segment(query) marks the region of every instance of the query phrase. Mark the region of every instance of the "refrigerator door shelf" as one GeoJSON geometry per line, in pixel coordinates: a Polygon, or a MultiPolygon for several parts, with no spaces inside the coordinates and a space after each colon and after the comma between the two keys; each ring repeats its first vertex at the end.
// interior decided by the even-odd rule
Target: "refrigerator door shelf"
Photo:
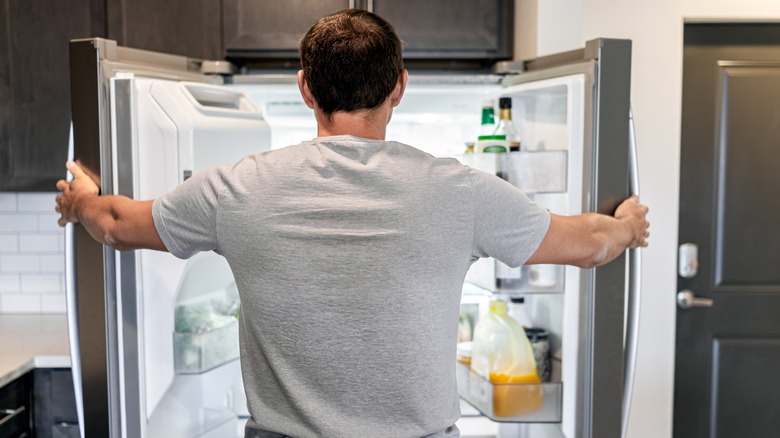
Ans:
{"type": "Polygon", "coordinates": [[[471,371],[468,366],[458,362],[456,372],[460,397],[475,408],[485,416],[496,422],[527,423],[558,423],[562,421],[562,411],[561,406],[563,387],[562,382],[542,383],[517,383],[495,384],[471,371]]]}
{"type": "Polygon", "coordinates": [[[493,296],[498,295],[513,296],[531,294],[563,294],[565,290],[565,267],[558,265],[528,265],[517,268],[509,268],[492,258],[483,258],[475,262],[468,271],[465,279],[469,292],[493,296]],[[516,275],[508,285],[496,274],[503,271],[511,272],[516,270],[516,275]]]}
{"type": "Polygon", "coordinates": [[[567,151],[561,150],[551,151],[531,151],[513,152],[504,154],[482,153],[465,154],[455,157],[462,163],[473,168],[489,173],[500,176],[529,195],[537,193],[564,193],[567,189],[567,151]]]}

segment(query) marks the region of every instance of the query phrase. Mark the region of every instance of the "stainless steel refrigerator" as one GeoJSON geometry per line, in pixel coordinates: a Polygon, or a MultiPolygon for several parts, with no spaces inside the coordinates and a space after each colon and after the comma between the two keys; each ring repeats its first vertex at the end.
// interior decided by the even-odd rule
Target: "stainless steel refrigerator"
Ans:
{"type": "MultiPolygon", "coordinates": [[[[154,436],[225,436],[240,433],[240,416],[245,415],[238,372],[237,339],[225,310],[219,328],[181,331],[178,323],[201,305],[231,307],[236,288],[224,259],[205,253],[185,262],[155,251],[118,252],[94,242],[80,225],[66,229],[70,333],[75,385],[82,416],[82,432],[89,436],[135,437],[154,436]]],[[[298,97],[294,74],[237,75],[226,64],[120,47],[110,40],[92,39],[71,42],[71,85],[75,159],[101,184],[101,192],[150,200],[199,171],[253,153],[315,137],[313,116],[298,97]]],[[[630,41],[602,39],[589,41],[584,49],[519,63],[499,65],[500,75],[412,75],[405,98],[388,128],[388,138],[419,146],[437,144],[434,155],[455,155],[463,150],[465,141],[476,139],[481,101],[485,98],[512,97],[514,121],[526,151],[498,156],[490,154],[461,155],[462,162],[494,173],[499,167],[509,180],[556,214],[576,214],[589,211],[611,213],[629,193],[631,147],[630,134],[630,41]]],[[[636,255],[590,270],[558,266],[531,267],[524,271],[529,279],[519,288],[504,290],[495,287],[496,265],[490,259],[474,263],[464,286],[464,302],[482,308],[491,297],[523,297],[530,322],[549,330],[552,355],[552,380],[532,389],[544,394],[542,408],[509,418],[496,416],[490,403],[492,391],[499,390],[459,369],[462,398],[493,420],[501,422],[500,437],[619,437],[628,411],[638,312],[638,259],[636,255]]]]}

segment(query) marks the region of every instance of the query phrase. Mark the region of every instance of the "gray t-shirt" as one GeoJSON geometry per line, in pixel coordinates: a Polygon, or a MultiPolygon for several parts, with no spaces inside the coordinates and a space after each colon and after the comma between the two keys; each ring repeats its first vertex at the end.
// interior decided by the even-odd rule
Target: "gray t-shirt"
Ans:
{"type": "Polygon", "coordinates": [[[467,269],[477,258],[491,256],[515,267],[525,262],[535,251],[549,228],[549,213],[530,201],[521,191],[494,176],[464,166],[454,159],[437,158],[404,144],[346,136],[319,138],[286,148],[249,156],[234,164],[201,172],[159,199],[153,205],[154,223],[169,252],[182,259],[211,249],[225,256],[234,274],[241,300],[240,337],[242,371],[251,415],[246,436],[262,436],[259,430],[297,437],[385,437],[458,436],[454,424],[460,415],[455,373],[457,328],[462,287],[467,269]]]}

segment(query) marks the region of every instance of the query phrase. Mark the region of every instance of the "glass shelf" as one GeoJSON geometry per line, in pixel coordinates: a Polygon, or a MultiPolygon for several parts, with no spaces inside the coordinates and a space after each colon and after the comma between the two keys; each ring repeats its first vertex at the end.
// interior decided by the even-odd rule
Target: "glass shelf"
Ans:
{"type": "Polygon", "coordinates": [[[497,422],[528,423],[560,423],[562,418],[562,383],[558,382],[548,383],[519,383],[495,384],[471,371],[470,367],[458,362],[456,372],[460,397],[490,419],[497,422]]]}

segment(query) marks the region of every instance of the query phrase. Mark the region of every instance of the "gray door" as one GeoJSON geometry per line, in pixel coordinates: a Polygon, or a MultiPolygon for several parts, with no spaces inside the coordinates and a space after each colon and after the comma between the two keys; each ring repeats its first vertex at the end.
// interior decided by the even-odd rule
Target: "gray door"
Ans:
{"type": "Polygon", "coordinates": [[[689,290],[699,297],[712,300],[712,307],[677,308],[677,325],[674,414],[674,436],[682,438],[780,437],[780,24],[686,24],[683,72],[679,243],[698,244],[698,273],[691,278],[678,277],[678,291],[689,290]]]}

